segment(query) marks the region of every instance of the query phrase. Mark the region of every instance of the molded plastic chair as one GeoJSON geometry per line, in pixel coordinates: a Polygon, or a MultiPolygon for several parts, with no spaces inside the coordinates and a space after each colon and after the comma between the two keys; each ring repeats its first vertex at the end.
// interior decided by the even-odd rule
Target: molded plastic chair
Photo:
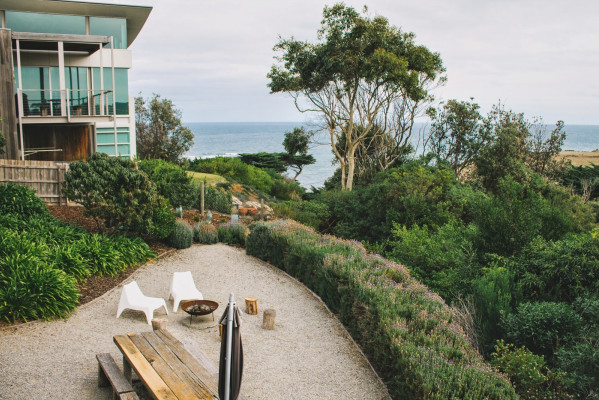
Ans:
{"type": "Polygon", "coordinates": [[[118,318],[125,309],[131,309],[145,312],[148,324],[151,324],[154,310],[163,307],[168,316],[168,311],[164,299],[155,297],[149,297],[144,295],[135,281],[133,281],[123,286],[123,287],[116,317],[118,318]]]}
{"type": "Polygon", "coordinates": [[[203,297],[200,291],[195,286],[192,275],[190,271],[184,272],[174,272],[169,293],[169,300],[173,298],[173,312],[177,312],[179,305],[182,300],[203,300],[203,297]]]}

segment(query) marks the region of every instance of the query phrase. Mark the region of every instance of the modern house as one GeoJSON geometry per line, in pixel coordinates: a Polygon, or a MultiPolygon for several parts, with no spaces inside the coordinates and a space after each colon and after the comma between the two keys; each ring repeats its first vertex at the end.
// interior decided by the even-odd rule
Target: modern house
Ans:
{"type": "Polygon", "coordinates": [[[136,38],[151,12],[151,7],[59,0],[0,0],[0,7],[0,128],[7,142],[2,158],[22,160],[70,161],[84,159],[95,152],[103,152],[113,156],[134,157],[136,152],[134,102],[128,91],[128,71],[132,65],[131,51],[127,49],[136,38]]]}

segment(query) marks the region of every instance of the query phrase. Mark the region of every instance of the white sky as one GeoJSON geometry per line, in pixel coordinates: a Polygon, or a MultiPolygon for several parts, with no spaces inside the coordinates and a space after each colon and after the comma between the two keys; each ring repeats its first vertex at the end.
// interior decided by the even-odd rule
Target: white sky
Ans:
{"type": "MultiPolygon", "coordinates": [[[[448,84],[434,93],[440,99],[475,100],[486,113],[498,100],[514,111],[524,112],[527,117],[540,116],[550,125],[560,118],[568,124],[599,124],[599,0],[349,0],[345,2],[360,11],[366,3],[370,14],[386,16],[391,24],[416,34],[416,42],[440,54],[447,70],[448,84]]],[[[315,41],[325,4],[332,5],[334,1],[299,0],[106,0],[107,2],[154,6],[153,11],[133,45],[133,68],[130,72],[130,94],[149,97],[153,92],[172,100],[183,113],[183,121],[302,121],[308,118],[295,110],[292,100],[285,94],[269,94],[266,75],[274,61],[273,48],[279,37],[315,41]]]]}

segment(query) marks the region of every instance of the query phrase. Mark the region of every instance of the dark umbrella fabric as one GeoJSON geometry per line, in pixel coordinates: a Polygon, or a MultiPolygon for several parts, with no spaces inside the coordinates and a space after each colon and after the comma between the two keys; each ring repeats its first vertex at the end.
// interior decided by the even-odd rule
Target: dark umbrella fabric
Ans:
{"type": "MultiPolygon", "coordinates": [[[[238,307],[235,305],[233,311],[233,320],[231,358],[230,393],[230,400],[236,400],[239,396],[242,378],[243,368],[243,351],[240,330],[241,319],[238,307]]],[[[225,400],[226,352],[227,318],[229,306],[227,306],[219,322],[223,325],[223,331],[221,345],[219,368],[219,382],[218,386],[219,398],[225,400]]]]}

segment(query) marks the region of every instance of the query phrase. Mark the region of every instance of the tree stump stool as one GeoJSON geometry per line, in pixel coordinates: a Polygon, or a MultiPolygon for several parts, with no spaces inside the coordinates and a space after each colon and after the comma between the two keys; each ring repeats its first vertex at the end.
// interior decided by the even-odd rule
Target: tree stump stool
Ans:
{"type": "Polygon", "coordinates": [[[258,313],[257,303],[257,299],[253,297],[247,297],[246,299],[245,297],[246,309],[246,313],[252,315],[257,315],[258,313]]]}
{"type": "Polygon", "coordinates": [[[167,319],[165,318],[155,318],[151,320],[153,330],[166,330],[167,326],[167,319]]]}
{"type": "Polygon", "coordinates": [[[274,330],[275,324],[276,311],[273,309],[268,309],[264,311],[263,316],[263,321],[262,328],[268,330],[274,330]]]}

